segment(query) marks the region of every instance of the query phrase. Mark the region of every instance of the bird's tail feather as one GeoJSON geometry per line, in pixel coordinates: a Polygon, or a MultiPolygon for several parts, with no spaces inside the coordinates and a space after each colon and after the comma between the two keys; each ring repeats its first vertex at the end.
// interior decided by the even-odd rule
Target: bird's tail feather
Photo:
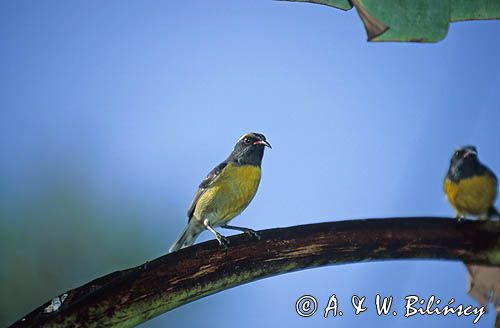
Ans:
{"type": "Polygon", "coordinates": [[[186,227],[174,244],[170,247],[169,252],[173,252],[179,250],[179,249],[187,247],[193,244],[196,240],[199,235],[203,230],[202,228],[197,225],[190,223],[188,223],[186,227]]]}

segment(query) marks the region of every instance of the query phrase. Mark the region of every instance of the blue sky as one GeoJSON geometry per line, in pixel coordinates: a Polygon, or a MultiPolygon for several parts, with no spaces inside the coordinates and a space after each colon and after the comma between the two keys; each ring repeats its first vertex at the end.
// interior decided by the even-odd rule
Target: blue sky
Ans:
{"type": "MultiPolygon", "coordinates": [[[[453,149],[464,144],[477,145],[481,161],[500,173],[499,132],[500,75],[498,69],[500,24],[496,21],[453,23],[445,40],[436,44],[367,43],[363,26],[354,11],[345,12],[322,6],[264,0],[260,1],[149,1],[145,2],[93,1],[2,1],[0,7],[0,164],[2,224],[18,241],[0,241],[4,260],[36,258],[33,271],[38,273],[45,260],[67,266],[58,260],[58,247],[69,248],[62,237],[88,224],[99,233],[87,239],[93,253],[75,249],[81,258],[78,271],[53,275],[50,268],[43,268],[47,276],[33,275],[34,282],[55,286],[16,308],[19,316],[52,296],[108,272],[140,263],[165,253],[186,222],[185,212],[200,180],[229,153],[240,134],[250,131],[263,132],[274,147],[264,156],[261,186],[250,207],[232,223],[259,229],[347,219],[401,216],[452,216],[440,187],[453,149]],[[76,187],[99,217],[88,223],[84,214],[71,218],[81,208],[69,207],[66,218],[50,219],[51,213],[61,213],[64,202],[48,195],[47,190],[65,190],[62,186],[76,187]],[[96,268],[90,265],[105,253],[122,254],[121,259],[96,268]],[[16,214],[29,208],[27,198],[36,206],[38,219],[16,214]],[[48,253],[40,249],[40,244],[56,249],[48,253]],[[37,242],[25,242],[34,234],[37,242]]],[[[251,283],[196,301],[145,323],[144,327],[216,325],[314,327],[368,325],[376,327],[404,326],[413,327],[471,326],[472,318],[440,317],[377,317],[372,310],[356,318],[351,312],[337,319],[299,318],[294,311],[295,300],[303,294],[313,294],[323,303],[334,292],[345,306],[353,294],[364,295],[371,301],[377,293],[394,296],[400,309],[407,294],[454,299],[465,304],[476,304],[466,293],[466,272],[462,263],[431,261],[401,261],[336,266],[298,272],[251,283]]],[[[16,274],[5,270],[0,277],[1,286],[9,285],[16,274]]],[[[476,326],[491,327],[495,316],[488,314],[476,326]]],[[[200,240],[212,238],[205,232],[200,240]]]]}

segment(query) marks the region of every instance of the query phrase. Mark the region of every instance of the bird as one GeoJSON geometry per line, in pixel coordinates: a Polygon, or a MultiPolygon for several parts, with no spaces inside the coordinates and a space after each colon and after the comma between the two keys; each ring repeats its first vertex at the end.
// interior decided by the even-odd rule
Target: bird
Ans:
{"type": "Polygon", "coordinates": [[[493,171],[479,161],[477,147],[470,145],[457,149],[452,155],[449,168],[443,184],[443,189],[449,202],[455,211],[456,217],[459,221],[465,218],[467,215],[476,216],[480,219],[489,219],[495,217],[500,218],[500,214],[494,206],[498,191],[498,181],[493,171]]]}
{"type": "Polygon", "coordinates": [[[260,239],[259,235],[253,230],[248,228],[227,225],[228,222],[238,215],[249,205],[256,193],[261,179],[261,165],[265,147],[272,149],[271,145],[261,133],[250,132],[241,135],[229,156],[212,170],[200,184],[187,211],[188,223],[179,237],[168,251],[173,252],[192,245],[200,234],[205,230],[211,232],[218,241],[221,247],[226,248],[229,243],[228,239],[215,230],[216,227],[241,231],[260,239]]]}

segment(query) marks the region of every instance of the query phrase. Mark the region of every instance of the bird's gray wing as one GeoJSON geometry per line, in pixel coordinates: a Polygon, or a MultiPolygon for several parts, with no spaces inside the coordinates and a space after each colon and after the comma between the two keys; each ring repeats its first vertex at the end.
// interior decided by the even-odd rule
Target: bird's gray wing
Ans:
{"type": "Polygon", "coordinates": [[[494,172],[488,167],[483,165],[484,169],[488,175],[489,174],[492,177],[495,182],[495,184],[499,185],[498,184],[498,179],[494,172]]]}
{"type": "Polygon", "coordinates": [[[494,172],[490,170],[490,172],[493,178],[498,185],[498,179],[494,173],[494,172]]]}
{"type": "Polygon", "coordinates": [[[210,186],[220,175],[223,169],[227,166],[228,162],[222,162],[213,169],[200,184],[196,193],[191,203],[187,212],[188,222],[190,221],[192,217],[199,199],[210,186]]]}

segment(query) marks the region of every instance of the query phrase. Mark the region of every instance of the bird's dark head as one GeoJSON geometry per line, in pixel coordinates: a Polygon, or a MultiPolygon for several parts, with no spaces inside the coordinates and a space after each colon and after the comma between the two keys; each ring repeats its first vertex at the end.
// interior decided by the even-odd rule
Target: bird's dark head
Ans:
{"type": "Polygon", "coordinates": [[[477,148],[474,146],[468,145],[470,146],[465,146],[460,148],[455,151],[451,159],[451,165],[461,165],[466,163],[470,163],[477,162],[478,160],[478,155],[477,148]]]}
{"type": "Polygon", "coordinates": [[[451,158],[450,163],[449,175],[453,176],[456,180],[474,175],[480,166],[477,149],[475,146],[468,145],[470,146],[465,146],[458,149],[454,152],[451,158]]]}
{"type": "Polygon", "coordinates": [[[272,148],[266,138],[263,134],[257,133],[251,132],[253,133],[247,133],[241,136],[238,140],[228,160],[234,161],[241,165],[260,165],[263,157],[264,149],[266,147],[272,148]]]}

